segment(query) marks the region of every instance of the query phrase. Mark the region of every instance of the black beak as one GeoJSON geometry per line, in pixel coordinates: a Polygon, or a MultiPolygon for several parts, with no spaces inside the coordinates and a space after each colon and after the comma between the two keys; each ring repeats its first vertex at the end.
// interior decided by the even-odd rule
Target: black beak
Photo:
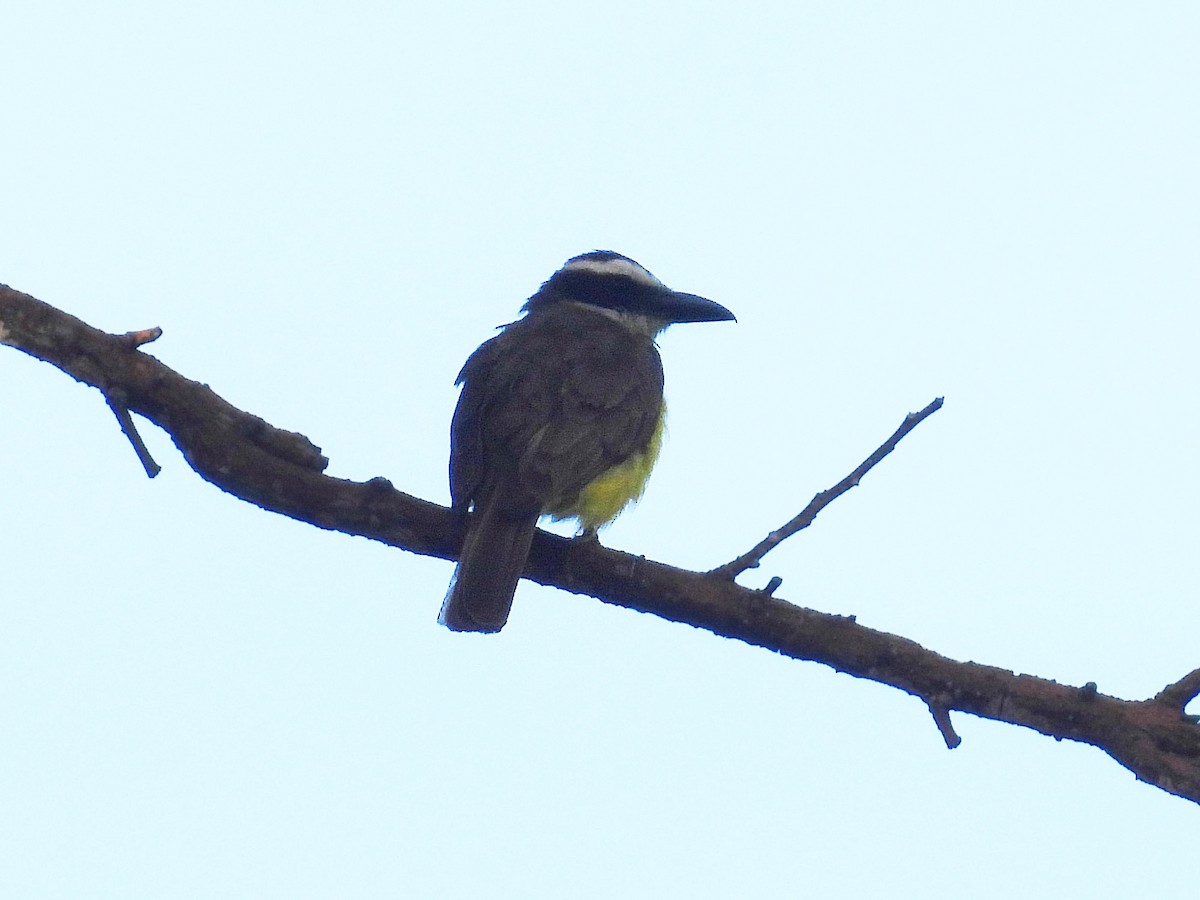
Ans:
{"type": "Polygon", "coordinates": [[[727,321],[736,321],[734,314],[722,305],[701,296],[668,290],[657,295],[652,302],[654,309],[650,312],[654,316],[672,323],[689,323],[727,321]]]}

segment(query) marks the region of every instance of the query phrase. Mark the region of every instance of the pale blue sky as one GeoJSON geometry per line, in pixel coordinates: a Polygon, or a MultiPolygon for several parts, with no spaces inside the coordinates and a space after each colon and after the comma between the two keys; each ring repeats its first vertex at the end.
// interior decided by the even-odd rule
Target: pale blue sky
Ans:
{"type": "MultiPolygon", "coordinates": [[[[240,406],[316,441],[341,477],[385,476],[414,494],[445,503],[447,432],[460,362],[570,255],[597,247],[628,253],[672,286],[710,296],[738,313],[738,325],[677,327],[662,338],[671,413],[669,441],[644,501],[605,534],[606,543],[678,565],[707,569],[739,553],[845,474],[911,411],[944,394],[947,404],[869,477],[742,582],[784,578],[778,596],[910,637],[941,653],[1142,698],[1200,664],[1197,292],[1200,287],[1200,7],[1184,3],[322,4],[19,3],[0,11],[0,279],[112,332],[162,325],[151,353],[240,406]]],[[[0,895],[16,897],[1046,897],[1191,896],[1200,819],[1197,807],[1141,784],[1099,751],[959,715],[962,748],[948,753],[922,704],[898,692],[583,598],[523,584],[508,628],[495,639],[450,634],[434,623],[452,566],[269,516],[202,483],[154,425],[142,431],[165,471],[149,482],[100,397],[42,363],[0,347],[3,597],[0,610],[0,895]]]]}

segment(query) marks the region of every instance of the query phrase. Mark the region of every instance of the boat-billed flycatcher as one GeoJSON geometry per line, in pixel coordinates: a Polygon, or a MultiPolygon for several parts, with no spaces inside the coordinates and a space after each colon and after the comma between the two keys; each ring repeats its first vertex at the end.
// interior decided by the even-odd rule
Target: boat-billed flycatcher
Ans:
{"type": "Polygon", "coordinates": [[[576,256],[551,276],[523,306],[524,315],[472,353],[456,379],[462,390],[451,427],[450,483],[453,509],[466,520],[465,538],[456,572],[441,610],[440,623],[459,631],[497,632],[505,625],[539,517],[578,518],[586,534],[614,520],[627,504],[640,498],[660,448],[664,429],[663,371],[654,336],[672,323],[734,320],[731,311],[703,297],[671,290],[635,261],[614,252],[596,251],[576,256]]]}

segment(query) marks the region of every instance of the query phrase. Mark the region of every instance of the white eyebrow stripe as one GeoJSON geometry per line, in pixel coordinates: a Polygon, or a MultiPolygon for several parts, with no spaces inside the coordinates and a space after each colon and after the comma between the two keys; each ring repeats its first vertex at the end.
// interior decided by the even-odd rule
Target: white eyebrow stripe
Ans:
{"type": "Polygon", "coordinates": [[[665,287],[660,281],[639,264],[627,258],[621,257],[607,259],[583,258],[570,261],[563,267],[563,271],[585,271],[607,275],[622,275],[644,284],[654,286],[665,287]]]}

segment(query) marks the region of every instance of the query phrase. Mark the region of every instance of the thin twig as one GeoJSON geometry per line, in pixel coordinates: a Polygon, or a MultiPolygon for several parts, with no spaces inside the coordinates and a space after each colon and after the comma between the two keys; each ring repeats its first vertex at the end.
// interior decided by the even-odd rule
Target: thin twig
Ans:
{"type": "Polygon", "coordinates": [[[782,585],[783,579],[779,576],[773,576],[768,582],[759,592],[766,596],[771,596],[782,585]]]}
{"type": "Polygon", "coordinates": [[[938,397],[919,412],[908,414],[898,429],[859,466],[835,486],[816,495],[804,510],[785,525],[772,532],[752,549],[731,561],[713,570],[708,574],[732,579],[748,569],[757,567],[765,555],[789,537],[809,526],[819,513],[835,499],[857,485],[865,474],[892,451],[900,441],[922,421],[942,407],[944,398],[938,397]]]}
{"type": "Polygon", "coordinates": [[[143,466],[149,478],[154,478],[160,473],[161,468],[155,461],[150,454],[136,427],[128,408],[119,397],[120,392],[112,391],[104,394],[109,407],[115,415],[122,431],[131,443],[139,460],[143,466]]]}
{"type": "Polygon", "coordinates": [[[961,743],[961,738],[956,732],[951,721],[948,706],[927,699],[926,704],[939,730],[948,749],[956,749],[961,743]]]}
{"type": "Polygon", "coordinates": [[[163,332],[162,328],[156,326],[151,328],[128,332],[119,336],[122,340],[126,341],[131,349],[137,348],[147,343],[153,342],[162,336],[163,332]]]}

